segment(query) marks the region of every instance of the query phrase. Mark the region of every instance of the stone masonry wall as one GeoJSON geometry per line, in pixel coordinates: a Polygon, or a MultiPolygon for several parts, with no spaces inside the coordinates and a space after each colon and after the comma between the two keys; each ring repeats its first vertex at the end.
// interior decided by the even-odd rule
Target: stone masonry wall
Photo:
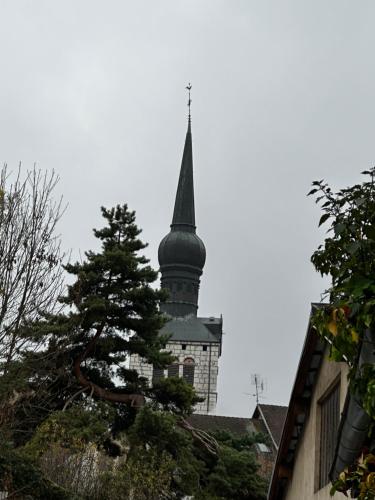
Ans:
{"type": "MultiPolygon", "coordinates": [[[[171,352],[177,358],[179,365],[179,376],[182,377],[184,360],[187,358],[192,358],[195,364],[194,377],[194,386],[198,395],[206,399],[203,402],[196,405],[195,413],[205,414],[214,413],[216,408],[217,394],[218,363],[220,343],[189,343],[171,342],[166,345],[166,350],[171,352]],[[203,349],[206,345],[206,350],[203,349]]],[[[145,362],[137,355],[132,355],[130,359],[130,369],[136,370],[140,376],[146,377],[149,381],[150,385],[152,384],[152,374],[153,370],[152,365],[145,362]]],[[[164,370],[164,376],[167,376],[167,370],[164,370]]]]}

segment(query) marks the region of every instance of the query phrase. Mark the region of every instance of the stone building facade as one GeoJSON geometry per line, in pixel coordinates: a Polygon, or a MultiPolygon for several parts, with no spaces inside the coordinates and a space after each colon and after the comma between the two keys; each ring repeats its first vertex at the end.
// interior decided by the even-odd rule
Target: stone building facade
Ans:
{"type": "Polygon", "coordinates": [[[150,384],[161,377],[174,376],[182,377],[189,383],[193,385],[197,394],[205,400],[196,406],[196,412],[206,414],[216,412],[218,366],[222,343],[222,317],[213,317],[205,318],[197,316],[200,281],[206,258],[206,250],[203,242],[196,233],[194,197],[191,121],[189,114],[189,119],[172,221],[169,232],[161,241],[158,254],[161,276],[161,287],[168,291],[168,299],[161,307],[169,320],[159,333],[170,336],[165,350],[172,352],[176,359],[174,363],[163,371],[145,363],[137,354],[130,358],[130,368],[137,370],[140,375],[148,378],[150,384]]]}
{"type": "MultiPolygon", "coordinates": [[[[172,371],[173,376],[183,377],[192,382],[199,397],[205,398],[203,402],[197,404],[194,412],[203,414],[214,413],[217,400],[217,390],[218,362],[220,346],[218,343],[191,343],[169,342],[166,349],[171,352],[177,359],[172,371]],[[190,371],[186,376],[186,367],[190,367],[190,371]]],[[[136,369],[141,376],[146,377],[151,385],[155,374],[152,365],[146,363],[137,355],[132,358],[131,368],[136,369]]],[[[168,377],[168,369],[164,369],[158,376],[168,377]]]]}

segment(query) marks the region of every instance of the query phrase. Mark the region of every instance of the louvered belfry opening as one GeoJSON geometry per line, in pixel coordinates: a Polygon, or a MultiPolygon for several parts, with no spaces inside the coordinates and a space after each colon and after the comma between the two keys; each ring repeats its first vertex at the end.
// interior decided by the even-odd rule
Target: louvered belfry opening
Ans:
{"type": "Polygon", "coordinates": [[[187,358],[184,360],[183,369],[183,377],[188,384],[193,385],[194,385],[194,378],[195,364],[193,359],[191,358],[187,358]]]}
{"type": "Polygon", "coordinates": [[[179,375],[179,364],[177,363],[175,363],[168,366],[168,377],[178,377],[179,375]]]}
{"type": "Polygon", "coordinates": [[[319,462],[319,489],[323,487],[329,483],[329,472],[333,461],[335,450],[337,431],[339,426],[340,416],[340,385],[338,382],[332,390],[320,403],[320,439],[319,462]]]}

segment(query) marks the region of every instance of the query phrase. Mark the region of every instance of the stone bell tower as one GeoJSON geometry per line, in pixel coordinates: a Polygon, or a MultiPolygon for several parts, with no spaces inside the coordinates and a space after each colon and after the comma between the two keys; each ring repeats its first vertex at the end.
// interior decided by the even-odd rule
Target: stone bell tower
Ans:
{"type": "Polygon", "coordinates": [[[196,389],[197,394],[205,400],[196,406],[196,413],[208,414],[215,412],[217,397],[218,360],[221,354],[222,340],[222,317],[198,317],[198,303],[200,280],[206,258],[205,245],[196,233],[194,195],[192,141],[190,106],[191,102],[189,85],[189,112],[188,123],[171,226],[169,233],[161,240],[158,253],[161,275],[161,287],[168,290],[169,297],[162,307],[163,312],[168,316],[169,320],[160,332],[171,336],[166,348],[176,357],[176,361],[164,371],[145,363],[137,356],[132,356],[130,367],[137,370],[141,375],[149,378],[150,383],[162,377],[181,376],[196,389]]]}

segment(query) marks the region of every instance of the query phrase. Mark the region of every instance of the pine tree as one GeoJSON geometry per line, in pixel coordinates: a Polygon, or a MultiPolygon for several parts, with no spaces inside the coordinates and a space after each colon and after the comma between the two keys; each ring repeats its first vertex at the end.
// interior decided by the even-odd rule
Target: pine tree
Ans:
{"type": "Polygon", "coordinates": [[[67,271],[76,276],[76,281],[69,289],[63,303],[76,310],[67,317],[67,321],[76,325],[71,339],[75,343],[74,372],[80,384],[89,389],[99,398],[117,403],[129,403],[135,407],[143,405],[143,392],[145,388],[145,381],[140,379],[137,373],[124,368],[123,364],[131,354],[139,354],[146,362],[163,367],[172,361],[170,354],[162,351],[166,344],[167,338],[159,336],[159,331],[166,319],[159,310],[159,303],[165,296],[163,291],[153,289],[151,285],[157,279],[157,272],[150,267],[145,256],[139,254],[146,246],[139,238],[140,231],[135,223],[135,213],[128,210],[126,205],[109,210],[102,208],[103,215],[109,225],[101,230],[94,230],[95,236],[102,241],[102,252],[87,252],[85,262],[66,266],[67,271]],[[120,388],[115,388],[113,382],[115,376],[121,383],[120,388]],[[90,362],[88,368],[83,372],[81,366],[84,361],[90,362]]]}
{"type": "Polygon", "coordinates": [[[130,423],[134,420],[135,410],[144,404],[145,395],[153,396],[146,380],[124,366],[130,354],[139,354],[145,361],[159,367],[165,367],[173,361],[173,357],[163,349],[168,339],[159,335],[159,331],[166,320],[159,307],[160,303],[165,297],[164,291],[152,288],[158,274],[149,266],[147,258],[140,254],[146,246],[139,237],[140,231],[135,222],[135,214],[124,205],[109,209],[102,208],[102,214],[108,224],[102,229],[93,232],[101,242],[101,249],[97,252],[90,251],[85,254],[86,259],[82,263],[68,264],[65,270],[76,278],[68,288],[66,296],[60,299],[64,306],[64,311],[56,315],[47,315],[41,320],[25,326],[23,336],[28,339],[27,350],[20,353],[20,358],[9,367],[7,380],[3,379],[0,390],[10,398],[15,389],[24,398],[20,405],[15,405],[10,415],[13,427],[17,427],[24,443],[31,435],[33,430],[52,411],[61,409],[90,395],[92,400],[111,402],[117,414],[114,425],[126,426],[125,417],[131,415],[130,423]],[[42,343],[45,348],[33,349],[32,342],[39,347],[42,343]]]}

